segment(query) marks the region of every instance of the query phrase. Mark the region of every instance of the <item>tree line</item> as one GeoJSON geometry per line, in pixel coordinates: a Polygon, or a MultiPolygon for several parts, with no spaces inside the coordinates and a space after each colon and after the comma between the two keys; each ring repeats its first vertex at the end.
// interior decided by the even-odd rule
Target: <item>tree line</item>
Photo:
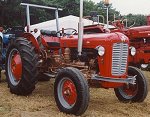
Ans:
{"type": "MultiPolygon", "coordinates": [[[[37,4],[42,5],[57,7],[63,8],[63,11],[59,12],[59,16],[61,17],[69,15],[72,15],[79,16],[79,6],[80,0],[0,0],[0,26],[9,27],[21,25],[21,26],[25,26],[26,24],[26,11],[24,7],[20,6],[20,4],[21,2],[37,4]]],[[[33,24],[49,20],[54,19],[54,11],[41,9],[37,8],[30,8],[31,25],[32,24],[33,24]]],[[[96,11],[98,15],[103,15],[105,19],[106,19],[106,9],[104,4],[101,0],[99,3],[94,3],[93,1],[89,0],[84,0],[84,16],[90,16],[92,12],[96,13],[96,11]]],[[[146,18],[144,15],[138,14],[129,14],[125,16],[121,16],[128,19],[128,24],[129,26],[133,24],[133,21],[137,22],[135,23],[135,27],[136,26],[146,25],[146,18]]],[[[115,9],[112,4],[110,4],[109,9],[109,20],[112,21],[114,20],[114,13],[117,17],[118,20],[120,18],[120,12],[115,9]]],[[[102,22],[102,19],[99,20],[102,22]]],[[[106,24],[106,20],[105,21],[106,24]]]]}

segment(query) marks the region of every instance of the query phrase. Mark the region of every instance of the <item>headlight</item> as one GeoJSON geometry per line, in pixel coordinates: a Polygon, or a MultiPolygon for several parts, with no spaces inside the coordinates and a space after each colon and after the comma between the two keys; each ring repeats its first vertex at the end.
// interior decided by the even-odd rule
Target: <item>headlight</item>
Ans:
{"type": "Polygon", "coordinates": [[[103,46],[99,46],[95,48],[97,49],[99,55],[102,56],[105,54],[105,48],[103,46]]]}
{"type": "Polygon", "coordinates": [[[130,49],[131,49],[130,52],[131,50],[131,55],[134,56],[135,56],[136,52],[136,51],[135,47],[131,46],[130,49]]]}

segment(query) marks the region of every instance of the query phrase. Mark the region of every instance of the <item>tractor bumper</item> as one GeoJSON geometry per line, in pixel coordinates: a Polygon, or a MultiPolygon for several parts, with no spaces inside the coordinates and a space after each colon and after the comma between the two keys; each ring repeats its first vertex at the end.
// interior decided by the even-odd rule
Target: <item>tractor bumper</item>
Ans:
{"type": "Polygon", "coordinates": [[[132,85],[136,84],[136,76],[138,75],[133,76],[129,76],[126,78],[125,79],[121,78],[114,78],[104,77],[93,74],[91,80],[103,81],[106,82],[119,83],[134,84],[132,85]]]}

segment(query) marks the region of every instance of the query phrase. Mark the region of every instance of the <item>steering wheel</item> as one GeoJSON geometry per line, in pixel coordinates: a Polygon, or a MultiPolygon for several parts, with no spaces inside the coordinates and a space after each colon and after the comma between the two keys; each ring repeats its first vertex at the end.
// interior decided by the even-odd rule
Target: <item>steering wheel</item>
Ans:
{"type": "Polygon", "coordinates": [[[56,32],[57,35],[58,33],[63,36],[69,35],[67,36],[72,35],[73,35],[77,33],[77,30],[73,28],[65,28],[67,29],[63,29],[56,32]],[[67,33],[63,31],[65,31],[69,30],[68,31],[70,30],[71,33],[67,33]]]}

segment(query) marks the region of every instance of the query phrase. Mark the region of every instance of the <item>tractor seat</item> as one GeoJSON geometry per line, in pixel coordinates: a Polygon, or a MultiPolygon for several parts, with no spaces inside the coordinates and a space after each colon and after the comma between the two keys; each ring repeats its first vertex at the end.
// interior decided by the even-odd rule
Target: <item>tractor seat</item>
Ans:
{"type": "Polygon", "coordinates": [[[55,31],[45,30],[41,30],[41,34],[44,35],[50,36],[57,37],[57,32],[55,31]]]}

